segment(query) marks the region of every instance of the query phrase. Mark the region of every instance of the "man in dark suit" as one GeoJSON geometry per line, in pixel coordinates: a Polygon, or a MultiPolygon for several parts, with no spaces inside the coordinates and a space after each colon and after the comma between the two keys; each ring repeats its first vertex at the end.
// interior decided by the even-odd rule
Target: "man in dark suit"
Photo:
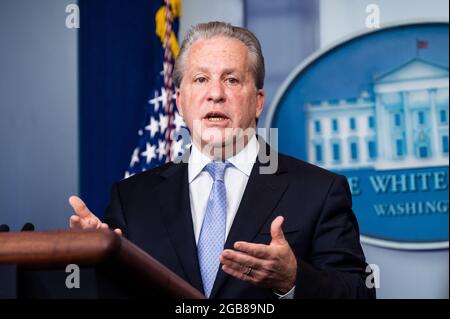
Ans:
{"type": "Polygon", "coordinates": [[[249,30],[218,22],[194,25],[183,42],[174,72],[178,108],[190,130],[192,142],[190,157],[178,163],[170,163],[121,181],[114,185],[111,200],[104,222],[100,221],[77,196],[68,199],[76,214],[70,218],[71,228],[113,228],[146,251],[210,298],[373,298],[376,292],[366,286],[367,266],[360,244],[357,221],[351,209],[351,195],[345,178],[309,164],[275,152],[260,138],[254,134],[257,120],[263,110],[264,98],[264,63],[259,42],[249,30]],[[277,168],[271,172],[263,159],[268,159],[277,168]]]}

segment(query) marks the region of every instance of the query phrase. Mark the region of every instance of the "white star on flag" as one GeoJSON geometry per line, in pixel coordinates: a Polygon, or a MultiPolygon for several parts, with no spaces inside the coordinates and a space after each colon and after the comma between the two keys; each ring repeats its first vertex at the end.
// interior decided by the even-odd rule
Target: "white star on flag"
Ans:
{"type": "Polygon", "coordinates": [[[158,94],[158,92],[156,89],[154,92],[154,98],[153,98],[149,100],[149,104],[153,105],[154,111],[157,112],[159,108],[160,104],[158,103],[161,102],[161,98],[158,94]]]}
{"type": "Polygon", "coordinates": [[[168,116],[160,114],[159,124],[160,128],[161,135],[162,133],[163,135],[168,126],[168,116]]]}
{"type": "Polygon", "coordinates": [[[132,157],[130,164],[130,166],[132,166],[139,162],[139,148],[137,148],[139,147],[135,148],[133,152],[132,157]]]}
{"type": "Polygon", "coordinates": [[[158,154],[158,158],[161,160],[166,154],[166,142],[162,140],[159,140],[158,143],[158,148],[157,150],[158,154]]]}
{"type": "Polygon", "coordinates": [[[152,159],[156,157],[155,150],[155,146],[150,144],[151,143],[146,143],[146,150],[140,154],[144,157],[146,157],[146,160],[147,164],[151,162],[152,159]]]}
{"type": "Polygon", "coordinates": [[[150,135],[152,139],[158,131],[159,127],[158,123],[154,118],[153,116],[152,118],[151,116],[149,125],[148,125],[144,128],[150,132],[150,135]]]}
{"type": "Polygon", "coordinates": [[[175,126],[175,131],[179,131],[181,128],[186,126],[183,119],[179,114],[177,111],[175,114],[175,118],[173,122],[173,123],[175,126]]]}
{"type": "Polygon", "coordinates": [[[164,87],[162,87],[161,90],[161,94],[160,98],[162,102],[163,107],[166,108],[167,102],[167,93],[164,87]]]}

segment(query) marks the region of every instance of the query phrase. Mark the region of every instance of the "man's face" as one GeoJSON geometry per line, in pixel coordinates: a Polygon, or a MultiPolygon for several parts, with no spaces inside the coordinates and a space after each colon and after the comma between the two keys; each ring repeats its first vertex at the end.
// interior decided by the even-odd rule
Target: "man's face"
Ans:
{"type": "Polygon", "coordinates": [[[193,141],[200,147],[207,145],[218,147],[229,145],[233,142],[233,138],[239,134],[237,128],[245,129],[256,127],[256,120],[260,115],[263,109],[264,99],[264,91],[256,89],[254,79],[251,72],[248,50],[240,40],[224,37],[216,37],[206,40],[200,40],[194,43],[189,50],[181,84],[176,96],[178,108],[191,132],[193,141]]]}

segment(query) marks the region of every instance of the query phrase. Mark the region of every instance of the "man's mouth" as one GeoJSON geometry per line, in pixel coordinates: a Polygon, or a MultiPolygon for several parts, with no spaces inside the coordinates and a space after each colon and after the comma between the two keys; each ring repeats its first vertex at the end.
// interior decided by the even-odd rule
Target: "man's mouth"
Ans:
{"type": "Polygon", "coordinates": [[[208,112],[204,118],[205,119],[212,122],[218,122],[223,121],[229,119],[224,113],[218,112],[208,112]]]}

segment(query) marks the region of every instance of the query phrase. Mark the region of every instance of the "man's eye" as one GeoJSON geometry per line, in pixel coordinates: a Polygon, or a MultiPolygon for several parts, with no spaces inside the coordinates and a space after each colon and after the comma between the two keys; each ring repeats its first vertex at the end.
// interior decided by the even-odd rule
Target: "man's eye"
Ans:
{"type": "Polygon", "coordinates": [[[227,82],[231,84],[238,84],[239,82],[239,80],[235,78],[227,78],[227,82]]]}
{"type": "Polygon", "coordinates": [[[206,78],[204,77],[199,77],[194,80],[196,83],[204,83],[206,82],[206,78]]]}

